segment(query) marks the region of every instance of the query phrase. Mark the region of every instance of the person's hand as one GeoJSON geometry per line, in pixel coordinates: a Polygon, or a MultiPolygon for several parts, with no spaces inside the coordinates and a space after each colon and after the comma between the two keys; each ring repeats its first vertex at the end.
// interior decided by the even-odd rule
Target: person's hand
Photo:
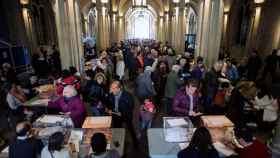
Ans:
{"type": "Polygon", "coordinates": [[[68,116],[72,113],[70,112],[65,112],[67,113],[61,112],[59,112],[59,114],[64,115],[68,115],[68,116]]]}
{"type": "Polygon", "coordinates": [[[192,112],[194,111],[190,112],[189,116],[190,114],[190,116],[194,116],[194,117],[202,115],[204,113],[198,112],[192,112]]]}
{"type": "Polygon", "coordinates": [[[69,115],[67,116],[71,115],[71,112],[66,112],[65,115],[69,115]]]}
{"type": "Polygon", "coordinates": [[[111,110],[107,108],[104,110],[110,115],[112,115],[112,110],[111,110]]]}

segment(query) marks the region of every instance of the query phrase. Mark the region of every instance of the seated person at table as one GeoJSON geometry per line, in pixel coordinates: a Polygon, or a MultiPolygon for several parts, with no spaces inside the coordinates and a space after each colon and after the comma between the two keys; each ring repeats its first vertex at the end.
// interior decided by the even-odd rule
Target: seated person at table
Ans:
{"type": "Polygon", "coordinates": [[[120,158],[120,157],[119,153],[115,150],[106,150],[107,146],[107,141],[105,135],[102,133],[97,133],[93,135],[91,139],[91,145],[93,153],[88,156],[88,158],[120,158]]]}
{"type": "Polygon", "coordinates": [[[77,128],[81,127],[85,117],[85,108],[82,101],[81,101],[80,97],[77,93],[76,89],[72,86],[66,86],[63,91],[63,96],[54,101],[49,102],[48,105],[49,107],[54,108],[59,108],[64,114],[69,115],[74,123],[74,126],[77,128]]]}
{"type": "Polygon", "coordinates": [[[59,132],[57,132],[53,134],[49,137],[48,145],[44,147],[41,154],[41,158],[70,158],[70,154],[68,150],[67,149],[63,147],[64,143],[64,137],[63,133],[59,132]]]}
{"type": "Polygon", "coordinates": [[[239,138],[239,142],[244,148],[239,150],[239,157],[242,158],[270,158],[271,156],[269,152],[269,150],[266,145],[262,143],[258,140],[254,138],[251,132],[247,130],[245,130],[240,132],[237,134],[239,138]]]}
{"type": "Polygon", "coordinates": [[[25,114],[31,116],[32,114],[32,112],[27,110],[23,107],[23,104],[27,99],[25,95],[21,89],[15,84],[17,83],[12,83],[11,85],[7,87],[9,91],[6,97],[6,101],[7,101],[9,107],[13,114],[20,116],[23,116],[25,114]]]}
{"type": "Polygon", "coordinates": [[[180,151],[177,156],[179,157],[177,158],[219,158],[218,152],[216,150],[212,144],[213,143],[212,140],[211,136],[207,128],[203,127],[199,127],[194,133],[194,135],[193,135],[189,145],[188,146],[188,147],[180,151]]]}
{"type": "Polygon", "coordinates": [[[9,158],[37,158],[40,154],[43,147],[43,145],[41,141],[36,139],[31,136],[31,126],[29,123],[25,122],[20,122],[22,123],[17,124],[16,129],[16,139],[10,144],[9,149],[9,158]]]}
{"type": "Polygon", "coordinates": [[[198,110],[199,102],[199,98],[197,90],[199,86],[199,82],[196,80],[190,79],[185,87],[177,91],[175,98],[174,96],[173,105],[172,104],[173,108],[174,115],[179,116],[193,116],[193,117],[201,115],[201,114],[198,110]]]}
{"type": "Polygon", "coordinates": [[[56,92],[58,96],[61,96],[63,93],[64,86],[65,87],[69,85],[74,86],[76,90],[79,90],[80,88],[80,81],[75,77],[71,75],[70,71],[65,69],[65,70],[62,71],[62,77],[57,80],[56,87],[56,92]]]}

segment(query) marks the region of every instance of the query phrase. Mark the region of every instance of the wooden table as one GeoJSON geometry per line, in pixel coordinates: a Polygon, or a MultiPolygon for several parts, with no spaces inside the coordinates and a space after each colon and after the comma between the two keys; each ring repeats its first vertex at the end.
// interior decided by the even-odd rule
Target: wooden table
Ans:
{"type": "Polygon", "coordinates": [[[109,128],[111,127],[112,117],[113,116],[95,116],[93,117],[86,117],[86,118],[82,126],[82,128],[109,128]]]}
{"type": "MultiPolygon", "coordinates": [[[[235,147],[236,146],[232,143],[233,135],[232,137],[234,126],[234,125],[226,116],[222,115],[211,115],[207,116],[201,116],[201,120],[202,120],[204,126],[208,129],[210,133],[214,144],[217,143],[215,144],[225,145],[225,149],[234,151],[235,147]]],[[[237,153],[232,153],[235,154],[237,153]]],[[[226,155],[221,155],[224,156],[226,155]]]]}

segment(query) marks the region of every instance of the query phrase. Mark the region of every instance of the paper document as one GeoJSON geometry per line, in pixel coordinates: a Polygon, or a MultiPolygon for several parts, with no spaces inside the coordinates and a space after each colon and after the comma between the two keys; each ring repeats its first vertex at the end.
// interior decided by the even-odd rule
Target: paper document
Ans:
{"type": "Polygon", "coordinates": [[[39,122],[46,123],[52,123],[61,122],[65,119],[63,117],[57,116],[46,115],[44,116],[38,120],[39,122]]]}
{"type": "Polygon", "coordinates": [[[186,119],[180,118],[178,119],[169,119],[167,120],[168,124],[172,127],[181,126],[189,125],[188,124],[185,120],[186,119]]]}
{"type": "Polygon", "coordinates": [[[51,99],[37,99],[39,100],[35,100],[35,101],[30,104],[32,105],[47,105],[50,100],[51,99]]]}
{"type": "Polygon", "coordinates": [[[63,132],[63,128],[59,126],[55,126],[53,127],[47,127],[40,130],[38,134],[40,137],[48,137],[54,133],[57,132],[63,132]]]}
{"type": "Polygon", "coordinates": [[[213,144],[215,148],[218,152],[223,154],[223,155],[227,157],[228,156],[234,155],[235,153],[233,150],[225,146],[223,143],[219,142],[217,142],[213,143],[213,144]]]}
{"type": "Polygon", "coordinates": [[[179,146],[181,150],[182,150],[188,147],[189,143],[179,143],[179,146]]]}
{"type": "Polygon", "coordinates": [[[3,149],[1,153],[8,153],[9,151],[9,146],[8,146],[4,149],[3,149]]]}
{"type": "Polygon", "coordinates": [[[83,131],[79,130],[71,130],[71,135],[70,133],[69,141],[75,141],[73,140],[82,141],[83,137],[83,131]]]}
{"type": "Polygon", "coordinates": [[[164,132],[165,136],[165,140],[168,142],[187,142],[188,137],[187,136],[187,130],[184,128],[168,128],[167,130],[166,128],[164,132]]]}

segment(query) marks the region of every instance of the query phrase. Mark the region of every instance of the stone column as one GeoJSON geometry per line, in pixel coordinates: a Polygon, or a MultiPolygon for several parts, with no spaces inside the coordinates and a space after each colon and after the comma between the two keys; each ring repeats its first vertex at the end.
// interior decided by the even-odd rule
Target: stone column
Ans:
{"type": "Polygon", "coordinates": [[[262,10],[262,3],[260,4],[253,4],[256,6],[252,6],[255,8],[255,14],[256,15],[252,16],[252,21],[251,30],[248,37],[246,38],[248,38],[246,44],[246,52],[250,52],[254,49],[259,49],[257,48],[258,46],[258,37],[259,37],[258,35],[260,22],[261,18],[262,10]]]}
{"type": "Polygon", "coordinates": [[[111,43],[118,42],[118,36],[117,38],[118,32],[117,33],[118,29],[118,25],[117,12],[113,12],[110,17],[111,17],[111,40],[112,38],[111,43]]]}
{"type": "Polygon", "coordinates": [[[163,16],[159,16],[158,20],[157,21],[157,40],[160,41],[164,42],[165,40],[164,36],[165,32],[164,29],[164,25],[163,16]]]}
{"type": "Polygon", "coordinates": [[[168,44],[171,44],[172,38],[172,26],[171,28],[172,22],[172,15],[170,11],[168,11],[164,13],[164,21],[163,19],[164,23],[163,21],[164,29],[163,27],[164,35],[164,40],[166,40],[162,42],[166,43],[164,42],[166,41],[170,43],[168,44]]]}
{"type": "Polygon", "coordinates": [[[223,0],[205,0],[200,2],[199,20],[198,31],[198,38],[197,43],[198,45],[197,50],[197,54],[205,58],[206,65],[211,66],[212,66],[214,62],[218,59],[218,56],[220,48],[222,33],[223,11],[224,5],[223,0]]]}
{"type": "Polygon", "coordinates": [[[125,38],[125,23],[124,25],[125,21],[123,16],[117,16],[118,26],[118,41],[126,39],[125,38]]]}
{"type": "Polygon", "coordinates": [[[65,69],[69,68],[69,66],[74,66],[80,71],[84,70],[83,69],[83,55],[81,29],[81,19],[80,10],[80,1],[78,0],[55,0],[54,8],[55,14],[56,22],[58,37],[59,48],[60,52],[60,56],[62,64],[62,68],[65,69]]]}
{"type": "MultiPolygon", "coordinates": [[[[177,54],[180,54],[184,52],[184,45],[185,27],[186,25],[185,11],[184,7],[181,7],[182,6],[181,4],[180,7],[176,7],[174,9],[174,13],[172,19],[172,45],[176,51],[177,54]]],[[[183,5],[184,6],[184,3],[183,5]]]]}
{"type": "Polygon", "coordinates": [[[97,50],[103,50],[109,47],[110,39],[110,17],[108,13],[108,6],[105,5],[107,4],[102,4],[100,0],[96,2],[97,6],[97,18],[98,22],[97,23],[98,27],[97,38],[97,50]]]}

